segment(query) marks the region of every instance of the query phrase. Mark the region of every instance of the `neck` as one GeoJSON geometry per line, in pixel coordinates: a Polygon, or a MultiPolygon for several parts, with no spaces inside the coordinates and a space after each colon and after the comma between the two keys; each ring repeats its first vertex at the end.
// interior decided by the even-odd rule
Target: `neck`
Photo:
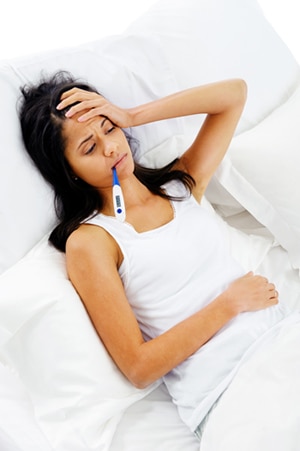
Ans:
{"type": "MultiPolygon", "coordinates": [[[[121,187],[124,199],[125,206],[127,212],[132,208],[141,206],[145,204],[148,199],[152,196],[152,194],[145,185],[143,185],[133,174],[132,177],[126,178],[124,181],[120,182],[121,187]]],[[[113,187],[101,192],[103,199],[103,207],[101,213],[114,216],[114,214],[112,188],[113,187]]]]}

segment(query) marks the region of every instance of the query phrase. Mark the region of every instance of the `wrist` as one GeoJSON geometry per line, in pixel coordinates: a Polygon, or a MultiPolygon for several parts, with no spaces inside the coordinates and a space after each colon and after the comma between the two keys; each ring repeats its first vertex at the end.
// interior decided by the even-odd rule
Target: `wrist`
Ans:
{"type": "Polygon", "coordinates": [[[143,119],[143,111],[140,105],[136,107],[134,107],[127,109],[127,112],[129,124],[128,126],[131,127],[140,126],[138,125],[142,125],[147,122],[145,121],[147,120],[143,119]]]}
{"type": "Polygon", "coordinates": [[[240,303],[236,302],[234,298],[230,295],[230,291],[227,289],[215,300],[219,303],[219,307],[229,319],[231,319],[241,313],[240,303]]]}

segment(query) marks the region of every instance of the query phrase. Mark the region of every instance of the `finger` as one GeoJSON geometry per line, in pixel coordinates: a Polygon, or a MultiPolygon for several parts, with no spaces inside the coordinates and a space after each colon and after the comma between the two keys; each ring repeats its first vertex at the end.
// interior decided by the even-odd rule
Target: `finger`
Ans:
{"type": "Polygon", "coordinates": [[[83,114],[77,118],[77,121],[80,122],[84,122],[96,116],[102,116],[96,112],[97,109],[90,109],[88,112],[83,114]]]}
{"type": "Polygon", "coordinates": [[[62,100],[59,103],[56,107],[58,110],[62,110],[66,108],[70,105],[71,105],[77,101],[75,97],[75,95],[68,95],[70,96],[66,97],[62,100]]]}
{"type": "Polygon", "coordinates": [[[65,116],[69,118],[80,112],[84,110],[90,110],[94,108],[95,102],[91,101],[82,100],[80,101],[76,100],[75,102],[74,100],[75,105],[72,105],[71,101],[70,103],[71,107],[68,110],[65,115],[65,116]]]}
{"type": "Polygon", "coordinates": [[[268,289],[271,291],[275,291],[275,285],[272,283],[268,283],[268,289]]]}
{"type": "Polygon", "coordinates": [[[98,116],[108,117],[107,113],[106,115],[105,113],[105,109],[101,107],[97,107],[95,108],[91,108],[86,112],[77,118],[77,119],[79,122],[83,122],[98,116]]]}
{"type": "Polygon", "coordinates": [[[63,109],[71,103],[69,102],[73,103],[72,99],[71,99],[76,93],[78,91],[77,88],[73,88],[69,90],[62,93],[60,97],[60,101],[58,105],[57,104],[57,109],[63,109]]]}
{"type": "Polygon", "coordinates": [[[272,301],[276,301],[277,304],[278,302],[278,297],[279,295],[277,290],[274,290],[272,293],[271,291],[270,298],[272,301]]]}
{"type": "MultiPolygon", "coordinates": [[[[61,96],[59,104],[57,105],[57,109],[63,109],[70,105],[74,103],[80,103],[84,101],[91,100],[95,100],[95,93],[92,93],[88,91],[77,89],[79,88],[72,88],[71,90],[64,92],[61,96]]],[[[99,98],[98,94],[97,96],[97,100],[99,98]]]]}
{"type": "Polygon", "coordinates": [[[78,93],[86,93],[90,91],[83,90],[79,88],[75,87],[70,89],[66,91],[64,91],[61,95],[61,100],[63,100],[70,96],[75,94],[78,93]]]}

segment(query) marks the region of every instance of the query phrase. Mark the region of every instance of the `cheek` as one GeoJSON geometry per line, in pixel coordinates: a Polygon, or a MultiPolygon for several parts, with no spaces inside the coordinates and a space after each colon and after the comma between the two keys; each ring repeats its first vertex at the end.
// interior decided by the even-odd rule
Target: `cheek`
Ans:
{"type": "Polygon", "coordinates": [[[70,157],[66,154],[65,155],[65,159],[73,174],[77,176],[79,176],[80,167],[74,159],[70,157]]]}
{"type": "Polygon", "coordinates": [[[73,161],[71,167],[74,174],[79,178],[91,186],[98,189],[107,187],[112,185],[113,175],[107,169],[103,167],[103,162],[93,158],[83,158],[78,161],[73,161]]]}

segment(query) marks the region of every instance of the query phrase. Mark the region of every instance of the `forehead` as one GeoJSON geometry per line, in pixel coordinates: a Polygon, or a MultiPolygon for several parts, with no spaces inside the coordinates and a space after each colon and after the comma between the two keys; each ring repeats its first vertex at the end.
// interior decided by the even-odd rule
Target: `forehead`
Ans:
{"type": "Polygon", "coordinates": [[[73,144],[78,140],[80,136],[82,136],[85,132],[86,128],[86,124],[78,122],[75,118],[66,118],[63,122],[62,131],[62,135],[65,141],[66,147],[67,147],[73,144]]]}
{"type": "Polygon", "coordinates": [[[78,118],[83,115],[86,111],[82,111],[76,114],[70,118],[66,118],[63,122],[62,131],[63,138],[66,140],[66,144],[68,145],[77,141],[80,137],[84,137],[93,126],[93,125],[97,124],[102,120],[103,122],[103,117],[99,116],[93,118],[83,122],[78,122],[78,118]]]}
{"type": "Polygon", "coordinates": [[[70,118],[66,118],[63,122],[63,133],[65,134],[69,134],[70,132],[83,131],[87,128],[87,126],[90,122],[91,121],[80,122],[78,121],[78,117],[84,113],[80,113],[82,114],[77,114],[70,118]]]}

